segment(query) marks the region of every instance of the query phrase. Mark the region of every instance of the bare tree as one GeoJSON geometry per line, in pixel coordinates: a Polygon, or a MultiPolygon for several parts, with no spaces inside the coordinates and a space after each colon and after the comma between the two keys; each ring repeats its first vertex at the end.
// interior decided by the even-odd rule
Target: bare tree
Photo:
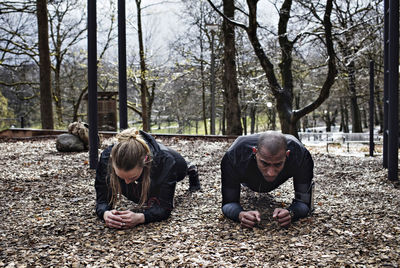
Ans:
{"type": "Polygon", "coordinates": [[[52,55],[54,55],[54,65],[52,65],[54,73],[54,82],[53,99],[55,104],[57,119],[57,125],[60,126],[63,124],[63,106],[62,104],[63,100],[61,74],[64,59],[68,51],[72,47],[84,38],[84,33],[86,32],[86,28],[83,23],[85,20],[85,16],[84,12],[76,19],[71,19],[71,13],[84,10],[80,5],[80,0],[68,0],[66,1],[54,1],[50,2],[49,18],[50,26],[50,36],[53,48],[52,55]]]}
{"type": "Polygon", "coordinates": [[[211,0],[207,0],[222,17],[226,20],[238,27],[245,30],[267,78],[276,101],[276,106],[279,116],[282,132],[291,134],[298,136],[297,132],[298,122],[302,117],[319,107],[329,96],[330,89],[334,83],[334,80],[337,72],[335,54],[332,37],[332,25],[331,20],[332,4],[332,0],[327,0],[323,18],[318,17],[320,22],[323,26],[324,32],[324,42],[326,46],[327,60],[328,70],[324,82],[316,99],[304,107],[298,110],[293,110],[293,91],[292,54],[294,45],[299,39],[303,37],[304,33],[297,35],[293,40],[289,40],[288,34],[288,25],[293,0],[286,0],[282,3],[279,14],[278,33],[278,39],[281,51],[281,60],[279,65],[280,71],[280,79],[276,76],[273,64],[265,52],[257,35],[257,31],[260,25],[257,20],[257,6],[258,0],[247,0],[248,14],[248,25],[233,20],[227,17],[215,7],[211,0]]]}
{"type": "MultiPolygon", "coordinates": [[[[198,75],[192,74],[198,79],[192,83],[197,85],[196,91],[192,92],[192,95],[196,95],[197,91],[201,91],[201,112],[197,115],[201,115],[206,134],[208,134],[208,127],[207,118],[211,117],[210,110],[210,93],[208,89],[210,85],[211,81],[209,72],[211,63],[207,55],[211,55],[210,50],[207,51],[208,45],[211,49],[212,32],[207,28],[207,24],[219,24],[220,19],[206,2],[193,0],[183,0],[184,7],[180,15],[182,21],[187,27],[183,33],[178,36],[171,46],[176,56],[176,64],[182,67],[187,68],[199,73],[198,75]]],[[[219,64],[221,56],[221,43],[216,41],[214,45],[215,65],[215,83],[218,84],[220,79],[219,72],[219,64]]],[[[213,33],[217,40],[221,38],[219,28],[213,33]]],[[[218,93],[218,86],[216,90],[218,93]]]]}
{"type": "Polygon", "coordinates": [[[41,121],[43,129],[54,129],[53,113],[52,102],[51,77],[51,67],[49,46],[48,37],[48,29],[47,4],[47,0],[37,0],[37,10],[38,32],[39,47],[40,69],[40,101],[41,121]]]}
{"type": "Polygon", "coordinates": [[[143,39],[142,16],[142,11],[141,0],[135,0],[137,12],[137,22],[138,40],[139,46],[140,68],[140,86],[141,106],[141,110],[140,114],[142,118],[143,128],[144,131],[150,131],[151,125],[151,111],[154,100],[155,84],[151,87],[148,86],[147,79],[148,71],[146,63],[146,58],[144,44],[143,39]]]}
{"type": "MultiPolygon", "coordinates": [[[[223,24],[224,46],[224,67],[223,82],[225,101],[226,133],[228,135],[241,135],[243,130],[240,119],[241,116],[239,102],[239,89],[237,80],[236,63],[235,33],[235,26],[224,20],[223,24]]],[[[231,19],[234,19],[234,14],[235,8],[233,0],[223,0],[223,7],[225,16],[231,19]]]]}
{"type": "Polygon", "coordinates": [[[31,29],[37,29],[36,1],[0,1],[0,64],[2,75],[0,81],[2,94],[8,99],[8,107],[14,111],[15,116],[19,117],[24,116],[27,124],[29,124],[30,120],[40,121],[40,109],[36,109],[40,102],[40,95],[39,74],[38,68],[39,64],[38,51],[38,36],[37,31],[31,29]]]}
{"type": "Polygon", "coordinates": [[[362,69],[363,55],[365,52],[369,51],[376,38],[375,37],[380,25],[375,23],[378,16],[375,9],[383,0],[369,1],[355,0],[333,0],[334,5],[333,12],[335,16],[335,22],[333,26],[337,34],[334,35],[334,39],[338,46],[339,69],[343,76],[347,81],[347,94],[350,106],[352,127],[352,132],[363,132],[359,101],[361,92],[360,81],[357,82],[357,73],[362,69]]]}

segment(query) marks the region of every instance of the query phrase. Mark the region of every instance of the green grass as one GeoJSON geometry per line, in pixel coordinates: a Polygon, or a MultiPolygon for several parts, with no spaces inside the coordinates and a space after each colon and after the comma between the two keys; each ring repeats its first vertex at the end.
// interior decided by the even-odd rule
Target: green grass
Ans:
{"type": "MultiPolygon", "coordinates": [[[[198,121],[198,126],[196,132],[196,122],[191,120],[191,126],[186,125],[183,129],[180,130],[176,122],[169,122],[171,123],[164,122],[159,125],[152,125],[151,130],[152,133],[167,134],[176,134],[201,135],[205,135],[204,121],[198,121]]],[[[255,132],[260,132],[272,129],[271,128],[271,125],[267,123],[270,121],[266,115],[259,115],[256,123],[255,132]]],[[[222,131],[220,128],[220,122],[218,117],[216,123],[216,135],[222,135],[222,131]]],[[[250,124],[250,117],[247,117],[247,133],[249,134],[251,129],[250,124]]],[[[135,124],[133,125],[129,125],[129,127],[134,127],[138,129],[142,128],[142,124],[135,124]]],[[[210,120],[207,120],[207,134],[210,135],[210,120]]],[[[277,125],[278,130],[279,125],[277,125]]]]}
{"type": "MultiPolygon", "coordinates": [[[[179,129],[177,122],[163,122],[159,125],[154,122],[151,128],[151,133],[170,134],[177,134],[200,135],[206,135],[204,124],[202,120],[197,122],[197,131],[196,128],[196,121],[190,121],[190,128],[187,123],[183,129],[179,129]]],[[[255,132],[261,132],[270,129],[268,118],[266,114],[260,114],[257,118],[255,132]]],[[[216,135],[222,135],[222,131],[220,128],[220,121],[217,117],[215,127],[216,135]]],[[[66,130],[68,127],[68,123],[65,123],[61,126],[54,124],[54,130],[66,130]]],[[[41,123],[39,122],[30,123],[30,125],[26,128],[41,129],[41,123]]],[[[142,124],[130,124],[129,127],[134,127],[137,129],[142,129],[142,124]]],[[[247,133],[250,134],[250,117],[247,117],[247,133]]],[[[210,135],[210,120],[207,120],[207,134],[210,135]]],[[[1,129],[8,129],[9,127],[5,126],[1,129]]],[[[15,127],[20,127],[17,123],[15,127]]],[[[279,124],[276,128],[279,129],[279,124]]]]}

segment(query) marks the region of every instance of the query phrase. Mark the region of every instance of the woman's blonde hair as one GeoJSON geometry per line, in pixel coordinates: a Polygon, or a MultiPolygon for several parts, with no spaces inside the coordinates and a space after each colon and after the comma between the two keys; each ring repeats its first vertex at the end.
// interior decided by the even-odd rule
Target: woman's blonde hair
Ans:
{"type": "Polygon", "coordinates": [[[111,162],[110,169],[110,184],[112,191],[112,196],[110,202],[111,204],[115,204],[120,199],[121,193],[121,188],[118,177],[115,172],[115,168],[121,169],[125,171],[128,171],[136,167],[140,167],[143,168],[142,179],[142,189],[139,204],[141,206],[146,202],[148,193],[150,186],[151,152],[149,147],[136,129],[131,128],[123,131],[116,136],[118,143],[113,146],[110,158],[111,162]]]}

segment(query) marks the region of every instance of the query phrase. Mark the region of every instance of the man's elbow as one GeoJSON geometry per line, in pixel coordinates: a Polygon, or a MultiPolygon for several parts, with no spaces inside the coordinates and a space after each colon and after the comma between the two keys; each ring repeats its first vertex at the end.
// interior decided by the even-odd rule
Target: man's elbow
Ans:
{"type": "Polygon", "coordinates": [[[310,207],[306,203],[299,201],[295,201],[290,207],[290,208],[294,213],[295,217],[294,217],[293,221],[295,221],[299,219],[304,218],[310,215],[310,207]]]}
{"type": "Polygon", "coordinates": [[[222,211],[223,213],[226,217],[236,221],[238,221],[238,217],[240,212],[244,210],[243,209],[240,205],[239,203],[228,203],[222,206],[222,211]]]}

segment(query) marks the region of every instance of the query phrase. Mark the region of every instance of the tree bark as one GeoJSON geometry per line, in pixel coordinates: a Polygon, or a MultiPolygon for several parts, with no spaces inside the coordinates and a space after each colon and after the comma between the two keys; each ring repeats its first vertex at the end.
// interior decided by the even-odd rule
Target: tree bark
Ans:
{"type": "Polygon", "coordinates": [[[47,0],[36,0],[37,10],[38,32],[39,53],[40,65],[39,63],[40,71],[40,101],[41,123],[43,129],[54,129],[53,113],[52,102],[51,77],[51,66],[49,49],[48,34],[48,28],[47,5],[47,0]]]}
{"type": "Polygon", "coordinates": [[[145,58],[145,53],[144,49],[143,36],[141,16],[141,0],[136,0],[137,10],[137,14],[138,36],[139,47],[140,63],[140,82],[141,80],[140,87],[141,98],[142,114],[142,119],[143,125],[142,127],[144,131],[150,131],[150,125],[151,111],[148,106],[148,100],[150,95],[148,91],[147,80],[146,81],[147,70],[145,58]]]}
{"type": "Polygon", "coordinates": [[[78,113],[81,102],[85,93],[87,92],[88,88],[89,87],[85,87],[80,93],[78,98],[76,102],[75,104],[74,102],[73,108],[74,106],[73,113],[73,122],[74,122],[78,121],[78,113]]]}
{"type": "Polygon", "coordinates": [[[206,136],[208,134],[207,125],[206,106],[206,89],[205,84],[204,65],[204,58],[203,56],[204,48],[202,39],[200,39],[200,71],[201,77],[202,97],[202,114],[204,127],[205,133],[206,136]]]}
{"type": "Polygon", "coordinates": [[[362,124],[359,106],[358,106],[356,90],[355,81],[355,65],[354,61],[352,61],[348,64],[347,69],[347,71],[349,76],[348,87],[348,91],[350,95],[350,103],[352,122],[352,133],[361,133],[362,131],[362,124]]]}
{"type": "MultiPolygon", "coordinates": [[[[226,105],[225,115],[226,119],[226,135],[241,135],[243,130],[240,120],[241,114],[239,103],[239,90],[237,81],[236,62],[235,33],[235,26],[224,20],[223,23],[224,45],[224,68],[223,83],[226,105]]],[[[229,18],[234,19],[234,10],[235,12],[234,0],[223,0],[223,6],[224,14],[229,18]]]]}
{"type": "Polygon", "coordinates": [[[376,100],[375,111],[377,114],[377,116],[375,116],[376,120],[376,122],[375,124],[380,126],[380,128],[379,132],[382,133],[383,131],[384,112],[383,111],[383,103],[379,89],[378,85],[377,87],[376,85],[376,100]]]}
{"type": "Polygon", "coordinates": [[[331,124],[330,111],[328,110],[326,115],[325,116],[325,120],[324,120],[326,124],[326,132],[331,132],[331,124]]]}
{"type": "Polygon", "coordinates": [[[222,112],[222,135],[226,135],[226,103],[225,98],[224,96],[224,100],[222,112]]]}
{"type": "Polygon", "coordinates": [[[63,122],[62,107],[62,102],[61,89],[60,80],[61,64],[61,60],[60,62],[57,58],[56,62],[55,73],[54,81],[55,80],[54,98],[56,109],[57,121],[57,125],[60,126],[61,126],[63,122]]]}
{"type": "Polygon", "coordinates": [[[250,133],[253,134],[255,133],[256,119],[257,108],[256,105],[252,104],[250,106],[250,113],[249,111],[250,115],[250,133]]]}
{"type": "Polygon", "coordinates": [[[341,99],[340,97],[340,108],[341,120],[340,131],[343,131],[345,133],[349,133],[348,118],[348,112],[346,108],[345,102],[342,97],[341,99]]]}

